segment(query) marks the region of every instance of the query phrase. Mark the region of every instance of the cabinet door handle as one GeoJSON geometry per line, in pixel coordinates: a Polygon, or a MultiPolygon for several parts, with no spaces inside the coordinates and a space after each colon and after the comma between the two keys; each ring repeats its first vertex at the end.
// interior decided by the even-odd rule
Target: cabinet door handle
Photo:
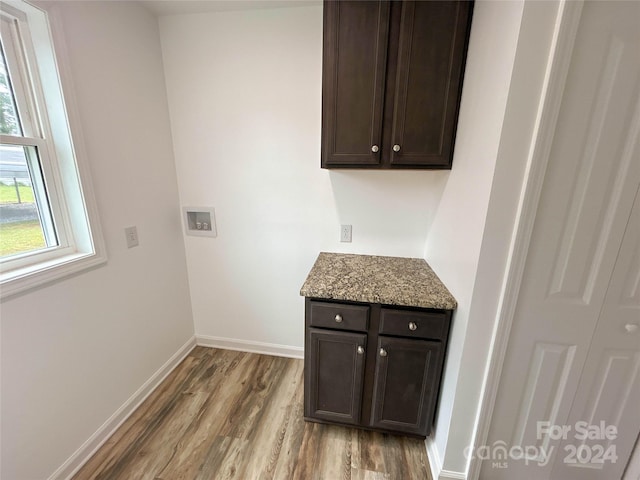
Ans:
{"type": "Polygon", "coordinates": [[[630,323],[625,325],[625,329],[629,334],[636,332],[639,328],[638,324],[634,324],[630,323]]]}
{"type": "Polygon", "coordinates": [[[380,356],[382,357],[386,357],[388,355],[386,350],[383,348],[381,348],[379,352],[380,356]]]}
{"type": "Polygon", "coordinates": [[[394,144],[392,150],[393,148],[393,151],[397,153],[398,152],[402,149],[401,148],[399,144],[394,144]]]}
{"type": "Polygon", "coordinates": [[[357,348],[357,353],[361,355],[365,353],[364,347],[359,345],[357,348]]]}
{"type": "Polygon", "coordinates": [[[379,149],[378,145],[374,145],[371,147],[371,151],[374,153],[376,153],[380,150],[379,149]]]}
{"type": "Polygon", "coordinates": [[[414,331],[417,329],[417,324],[414,322],[409,322],[408,326],[409,330],[414,331]]]}
{"type": "Polygon", "coordinates": [[[341,323],[343,320],[343,318],[341,314],[336,314],[335,319],[335,320],[337,323],[341,323]]]}

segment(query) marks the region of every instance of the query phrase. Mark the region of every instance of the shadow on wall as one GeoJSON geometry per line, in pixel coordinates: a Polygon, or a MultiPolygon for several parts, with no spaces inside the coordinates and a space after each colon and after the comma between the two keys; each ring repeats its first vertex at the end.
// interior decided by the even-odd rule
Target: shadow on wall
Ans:
{"type": "Polygon", "coordinates": [[[435,215],[450,172],[446,171],[414,171],[330,170],[329,174],[339,223],[353,225],[353,242],[340,244],[345,252],[384,255],[422,257],[428,232],[435,215]]]}

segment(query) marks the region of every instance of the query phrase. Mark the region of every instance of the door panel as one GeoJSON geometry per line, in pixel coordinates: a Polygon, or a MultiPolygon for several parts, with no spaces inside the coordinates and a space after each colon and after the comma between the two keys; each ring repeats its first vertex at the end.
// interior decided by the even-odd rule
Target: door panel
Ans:
{"type": "Polygon", "coordinates": [[[380,336],[378,340],[378,352],[375,376],[373,405],[371,426],[422,435],[427,435],[432,422],[442,362],[442,346],[441,342],[399,338],[380,336]]]}
{"type": "MultiPolygon", "coordinates": [[[[527,400],[522,402],[513,436],[511,440],[511,445],[533,445],[547,449],[547,442],[537,438],[536,420],[542,418],[548,418],[553,424],[557,423],[558,408],[564,395],[568,379],[568,374],[572,369],[576,349],[576,345],[563,345],[547,343],[536,343],[533,358],[530,364],[525,389],[524,398],[527,400]]],[[[529,460],[538,461],[537,456],[529,460]]]]}
{"type": "Polygon", "coordinates": [[[325,33],[323,43],[323,122],[322,166],[359,165],[377,165],[380,161],[380,151],[372,152],[372,145],[381,147],[382,123],[390,7],[389,2],[362,1],[324,2],[325,33]]]}
{"type": "Polygon", "coordinates": [[[636,151],[633,145],[637,139],[638,132],[634,125],[628,128],[629,112],[637,117],[639,106],[634,104],[635,112],[624,105],[628,100],[613,92],[620,87],[632,94],[631,98],[638,99],[637,89],[625,84],[628,71],[621,63],[625,53],[625,41],[613,34],[603,58],[603,71],[598,83],[592,105],[591,117],[584,130],[584,144],[579,146],[580,164],[572,186],[566,221],[562,229],[561,237],[548,294],[567,301],[571,300],[588,305],[599,275],[609,236],[615,233],[613,219],[624,194],[625,179],[632,167],[636,151]],[[627,111],[627,115],[619,115],[620,110],[627,111]],[[619,146],[617,151],[612,151],[615,146],[619,146]]]}
{"type": "MultiPolygon", "coordinates": [[[[622,335],[609,343],[590,349],[602,336],[600,323],[609,324],[608,329],[620,331],[620,324],[613,328],[608,318],[622,319],[621,311],[606,310],[605,301],[609,303],[608,287],[616,282],[611,275],[628,276],[626,303],[637,293],[634,273],[620,272],[616,263],[640,182],[640,57],[636,54],[640,40],[640,2],[585,2],[550,153],[549,160],[531,239],[501,378],[487,445],[500,441],[512,446],[542,446],[552,450],[550,461],[544,465],[509,458],[507,468],[484,461],[480,478],[495,480],[525,478],[564,480],[569,474],[551,475],[555,464],[564,460],[561,441],[537,432],[538,422],[569,426],[589,408],[597,412],[609,409],[606,417],[608,421],[625,412],[634,396],[629,391],[629,400],[618,404],[603,394],[615,382],[637,382],[633,369],[636,347],[621,341],[622,335]],[[590,408],[586,403],[576,410],[579,396],[603,393],[590,408]]],[[[626,267],[635,261],[631,252],[625,261],[626,267]]],[[[616,478],[601,472],[603,480],[616,478]]],[[[622,400],[624,390],[615,394],[622,400]]]]}
{"type": "Polygon", "coordinates": [[[357,425],[360,421],[363,381],[365,364],[363,350],[360,354],[357,348],[366,346],[367,334],[309,328],[308,347],[310,351],[305,356],[305,417],[357,425]]]}

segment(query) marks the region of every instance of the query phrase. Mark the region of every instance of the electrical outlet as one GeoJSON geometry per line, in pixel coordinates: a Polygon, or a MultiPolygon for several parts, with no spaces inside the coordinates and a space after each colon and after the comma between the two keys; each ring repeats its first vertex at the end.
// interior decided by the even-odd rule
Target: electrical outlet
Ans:
{"type": "Polygon", "coordinates": [[[340,237],[340,241],[343,242],[351,243],[352,241],[352,225],[341,225],[340,237]]]}
{"type": "Polygon", "coordinates": [[[130,227],[125,228],[125,234],[126,238],[127,248],[131,248],[139,245],[138,235],[137,232],[137,228],[134,226],[130,227]]]}

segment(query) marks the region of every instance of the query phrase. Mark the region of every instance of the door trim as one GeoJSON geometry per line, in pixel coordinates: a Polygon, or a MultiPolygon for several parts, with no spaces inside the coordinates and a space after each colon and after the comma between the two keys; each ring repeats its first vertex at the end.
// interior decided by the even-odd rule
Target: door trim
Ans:
{"type": "Polygon", "coordinates": [[[640,435],[631,454],[630,459],[626,467],[622,480],[635,480],[640,477],[640,435]]]}
{"type": "MultiPolygon", "coordinates": [[[[518,220],[513,231],[507,262],[506,274],[502,284],[496,321],[493,332],[489,366],[486,372],[482,397],[477,419],[473,447],[473,452],[486,443],[489,432],[499,384],[522,280],[535,219],[561,104],[583,6],[583,1],[562,0],[559,5],[551,48],[551,53],[547,65],[543,87],[525,170],[525,175],[518,206],[517,216],[518,220]]],[[[473,457],[468,463],[467,480],[475,480],[479,478],[482,460],[473,457]]]]}

